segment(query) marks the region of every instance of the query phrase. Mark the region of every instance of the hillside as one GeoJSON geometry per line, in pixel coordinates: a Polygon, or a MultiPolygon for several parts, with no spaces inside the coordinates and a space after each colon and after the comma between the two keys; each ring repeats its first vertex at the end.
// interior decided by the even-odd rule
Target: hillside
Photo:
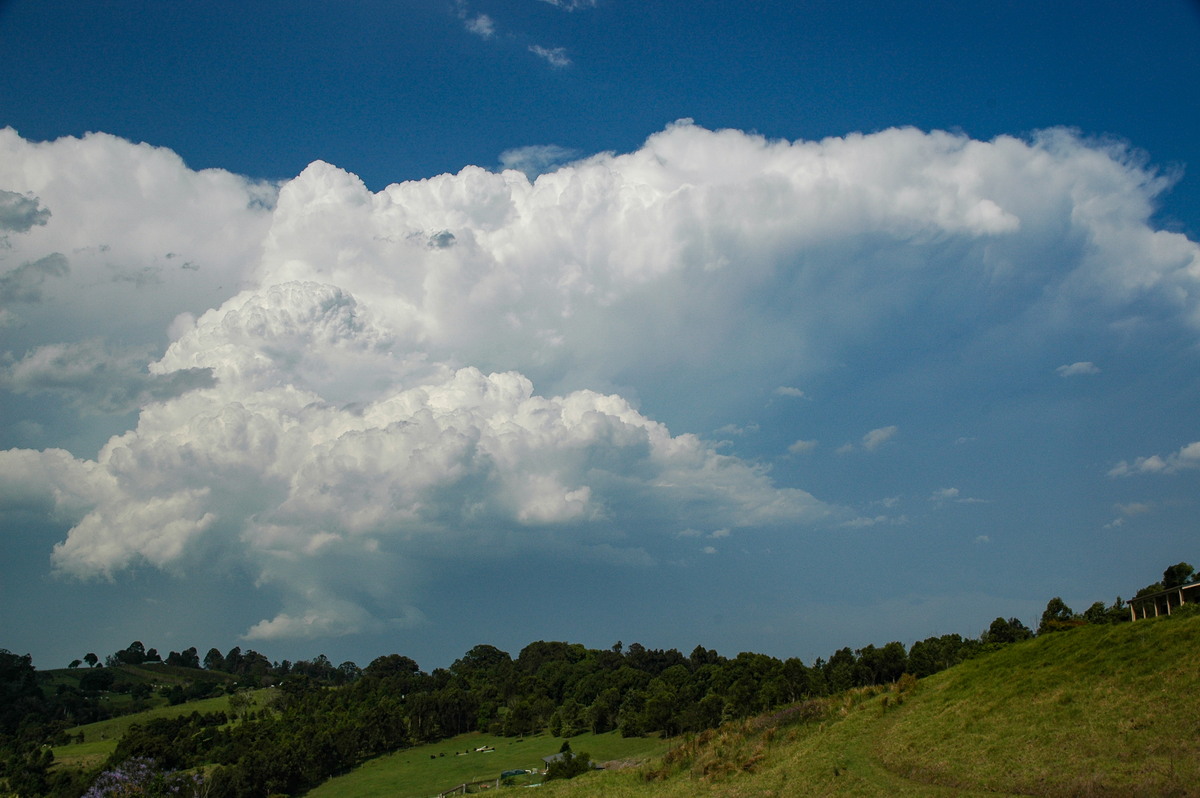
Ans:
{"type": "Polygon", "coordinates": [[[682,743],[656,765],[633,772],[590,774],[571,781],[547,784],[541,795],[570,797],[781,796],[787,795],[888,796],[970,795],[1200,796],[1200,667],[1195,656],[1200,639],[1200,616],[1115,625],[1085,626],[1010,646],[920,681],[886,688],[864,688],[702,734],[682,743]]]}
{"type": "Polygon", "coordinates": [[[914,643],[907,655],[901,643],[842,650],[810,666],[744,652],[731,660],[699,646],[689,655],[634,645],[596,651],[577,644],[537,641],[514,657],[489,645],[476,646],[448,669],[426,674],[409,657],[381,656],[342,685],[323,684],[304,674],[292,674],[272,691],[249,691],[168,706],[164,690],[177,698],[221,682],[164,685],[163,677],[198,678],[208,671],[168,673],[137,667],[36,673],[27,658],[8,654],[12,693],[31,707],[95,717],[97,700],[124,699],[148,709],[61,732],[12,735],[6,768],[11,793],[77,796],[104,766],[138,756],[152,756],[163,770],[204,770],[208,795],[335,794],[425,797],[462,780],[493,779],[503,770],[525,768],[569,737],[598,760],[621,759],[626,769],[546,785],[545,794],[646,796],[814,794],[819,795],[1199,795],[1200,671],[1193,656],[1200,638],[1199,605],[1160,620],[1087,624],[1079,615],[1045,624],[1051,630],[1029,640],[1029,630],[998,618],[978,641],[948,635],[914,643]],[[129,694],[77,692],[61,682],[101,675],[128,684],[129,694]],[[51,703],[39,693],[34,678],[47,687],[58,684],[51,703]],[[459,747],[488,749],[486,756],[460,756],[459,747]],[[236,698],[240,723],[215,713],[231,711],[236,698]],[[484,743],[459,736],[468,731],[484,743]]]}
{"type": "MultiPolygon", "coordinates": [[[[118,741],[135,724],[145,724],[153,720],[163,718],[173,718],[194,713],[209,713],[222,712],[232,716],[233,712],[228,694],[215,697],[195,700],[176,705],[161,704],[149,709],[71,728],[67,732],[68,736],[79,741],[53,747],[54,762],[60,766],[89,768],[103,763],[116,749],[118,741]]],[[[248,700],[246,709],[258,710],[267,705],[273,691],[265,689],[246,693],[248,700]]]]}

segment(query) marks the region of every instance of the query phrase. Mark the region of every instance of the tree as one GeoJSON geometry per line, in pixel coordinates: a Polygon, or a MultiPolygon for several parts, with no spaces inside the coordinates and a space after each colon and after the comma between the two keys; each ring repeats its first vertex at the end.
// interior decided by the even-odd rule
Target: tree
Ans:
{"type": "Polygon", "coordinates": [[[223,671],[225,668],[225,659],[219,650],[214,647],[210,649],[204,657],[203,664],[205,669],[217,671],[223,671]]]}
{"type": "Polygon", "coordinates": [[[80,680],[79,685],[80,689],[86,691],[100,691],[109,690],[112,686],[115,680],[113,672],[105,668],[103,669],[93,669],[83,675],[80,680]]]}
{"type": "Polygon", "coordinates": [[[618,716],[621,704],[621,695],[619,690],[612,686],[601,691],[584,713],[594,735],[610,731],[617,726],[618,716]]]}
{"type": "Polygon", "coordinates": [[[896,681],[905,671],[907,663],[907,653],[902,643],[892,642],[879,649],[870,644],[858,651],[858,661],[856,665],[856,681],[860,686],[886,684],[896,681]]]}
{"type": "Polygon", "coordinates": [[[78,659],[74,659],[69,663],[68,668],[75,669],[79,667],[82,663],[82,661],[78,659]]]}
{"type": "Polygon", "coordinates": [[[196,647],[191,647],[181,652],[170,651],[166,660],[166,665],[198,669],[202,666],[201,665],[196,647]]]}
{"type": "Polygon", "coordinates": [[[101,774],[85,794],[83,798],[116,798],[120,796],[199,796],[202,791],[202,778],[198,775],[159,770],[153,760],[144,758],[132,758],[117,767],[101,774]]]}
{"type": "Polygon", "coordinates": [[[114,653],[109,659],[112,665],[122,664],[133,665],[139,665],[146,661],[147,657],[147,653],[143,644],[139,641],[133,641],[126,649],[114,653]]]}
{"type": "Polygon", "coordinates": [[[1163,573],[1162,586],[1164,590],[1174,589],[1186,584],[1193,576],[1195,569],[1189,563],[1181,562],[1166,568],[1163,573]]]}
{"type": "Polygon", "coordinates": [[[829,692],[833,694],[842,692],[854,686],[854,674],[855,658],[853,652],[846,646],[834,653],[824,667],[824,673],[829,692]]]}
{"type": "Polygon", "coordinates": [[[236,718],[241,719],[245,717],[251,709],[253,702],[249,694],[245,692],[235,692],[228,697],[230,711],[236,718]]]}
{"type": "Polygon", "coordinates": [[[1055,597],[1049,601],[1045,610],[1042,615],[1038,633],[1041,634],[1049,632],[1060,631],[1082,623],[1071,609],[1060,597],[1055,597]]]}
{"type": "Polygon", "coordinates": [[[982,643],[1008,644],[1032,638],[1033,634],[1020,620],[1014,617],[1006,620],[1002,617],[997,617],[992,623],[989,628],[981,637],[982,643]]]}
{"type": "Polygon", "coordinates": [[[1108,606],[1099,601],[1093,603],[1081,616],[1084,621],[1089,624],[1112,624],[1124,622],[1130,620],[1129,610],[1119,595],[1113,604],[1108,606]]]}
{"type": "Polygon", "coordinates": [[[594,766],[588,753],[582,752],[576,755],[568,748],[549,764],[546,773],[546,780],[563,779],[570,779],[592,770],[594,766]]]}
{"type": "Polygon", "coordinates": [[[98,657],[95,653],[89,652],[83,658],[86,663],[91,667],[96,667],[99,661],[98,657]]]}

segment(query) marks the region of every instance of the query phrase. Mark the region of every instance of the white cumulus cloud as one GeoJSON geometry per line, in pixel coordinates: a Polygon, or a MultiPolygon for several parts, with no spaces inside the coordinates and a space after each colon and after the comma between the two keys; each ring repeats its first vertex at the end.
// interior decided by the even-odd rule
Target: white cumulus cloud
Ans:
{"type": "Polygon", "coordinates": [[[1121,461],[1108,472],[1109,477],[1120,477],[1138,474],[1172,474],[1182,470],[1200,468],[1200,440],[1181,447],[1179,451],[1164,456],[1158,454],[1136,458],[1133,462],[1121,461]]]}
{"type": "Polygon", "coordinates": [[[898,427],[894,425],[884,427],[871,430],[863,436],[862,443],[863,448],[868,451],[874,451],[892,439],[898,432],[898,427]]]}
{"type": "MultiPolygon", "coordinates": [[[[898,524],[905,519],[858,516],[772,478],[767,466],[734,457],[691,432],[749,416],[744,397],[801,396],[806,377],[832,368],[855,369],[857,354],[896,340],[948,347],[947,318],[979,318],[982,342],[999,328],[1038,342],[1073,320],[1115,320],[1150,303],[1192,332],[1200,325],[1200,248],[1185,236],[1151,227],[1155,196],[1168,186],[1129,152],[1057,130],[984,142],[956,134],[900,129],[814,141],[774,141],[738,131],[704,129],[684,120],[652,136],[637,151],[552,163],[561,153],[514,150],[499,173],[476,166],[371,192],[352,174],[319,160],[280,187],[214,170],[192,171],[172,152],[100,134],[37,144],[0,130],[0,212],[8,242],[0,252],[0,289],[5,300],[4,391],[64,396],[76,407],[141,408],[134,429],[119,429],[98,452],[0,451],[0,508],[39,512],[71,528],[52,555],[63,574],[117,578],[133,567],[241,569],[282,596],[278,613],[247,630],[248,637],[321,636],[417,622],[427,564],[539,548],[595,561],[644,566],[673,531],[898,524]]],[[[1113,473],[1178,470],[1200,461],[1200,443],[1121,465],[1113,473]]],[[[850,450],[877,451],[899,434],[897,424],[870,430],[850,450]]]]}
{"type": "Polygon", "coordinates": [[[382,584],[407,558],[446,548],[535,547],[551,534],[583,548],[617,542],[639,521],[636,513],[736,527],[818,522],[839,512],[802,491],[775,487],[762,469],[728,457],[690,435],[674,436],[618,396],[580,390],[558,397],[539,396],[528,379],[515,372],[485,374],[472,367],[429,366],[417,369],[382,345],[393,340],[352,297],[325,284],[288,283],[241,295],[199,318],[154,367],[157,374],[177,374],[176,368],[209,368],[216,382],[145,406],[136,429],[112,439],[94,461],[64,461],[61,452],[21,454],[47,482],[41,493],[69,490],[85,472],[94,489],[80,518],[54,552],[55,567],[73,576],[110,576],[139,563],[170,569],[236,561],[264,584],[276,584],[294,608],[249,630],[251,638],[375,628],[361,602],[324,599],[345,593],[347,581],[382,584]],[[347,389],[356,384],[367,401],[350,406],[330,402],[325,394],[347,389]]]}
{"type": "Polygon", "coordinates": [[[1093,362],[1074,362],[1076,363],[1062,365],[1056,368],[1056,373],[1062,377],[1089,376],[1098,374],[1102,371],[1093,362]]]}

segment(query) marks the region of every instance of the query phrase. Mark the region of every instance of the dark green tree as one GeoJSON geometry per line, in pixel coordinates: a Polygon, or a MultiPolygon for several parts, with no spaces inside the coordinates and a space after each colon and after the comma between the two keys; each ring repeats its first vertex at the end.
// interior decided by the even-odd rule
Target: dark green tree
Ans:
{"type": "Polygon", "coordinates": [[[570,779],[589,771],[594,767],[589,754],[585,752],[575,754],[568,749],[560,754],[557,758],[550,762],[546,774],[546,780],[563,779],[570,779]]]}
{"type": "Polygon", "coordinates": [[[1162,585],[1163,589],[1174,589],[1187,584],[1195,572],[1193,566],[1185,562],[1180,562],[1165,569],[1163,573],[1162,585]]]}
{"type": "Polygon", "coordinates": [[[166,662],[167,665],[190,668],[199,669],[201,664],[196,647],[190,647],[182,652],[169,652],[166,662]]]}
{"type": "Polygon", "coordinates": [[[219,650],[213,647],[206,654],[203,661],[203,665],[205,669],[217,671],[225,671],[225,659],[219,650]]]}
{"type": "Polygon", "coordinates": [[[981,637],[982,643],[1001,644],[1007,644],[1029,639],[1033,636],[1033,632],[1018,619],[1014,617],[1006,620],[1002,617],[997,617],[992,623],[989,628],[981,637]]]}
{"type": "Polygon", "coordinates": [[[1038,631],[1039,634],[1064,630],[1080,623],[1078,617],[1060,597],[1054,597],[1049,601],[1045,610],[1042,615],[1038,631]]]}

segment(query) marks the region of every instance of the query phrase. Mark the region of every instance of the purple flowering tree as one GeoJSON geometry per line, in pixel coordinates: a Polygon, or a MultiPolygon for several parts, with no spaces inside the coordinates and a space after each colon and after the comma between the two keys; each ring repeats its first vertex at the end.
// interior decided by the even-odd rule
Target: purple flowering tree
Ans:
{"type": "Polygon", "coordinates": [[[102,773],[82,798],[199,798],[202,794],[203,780],[200,775],[158,769],[154,761],[147,758],[131,758],[113,769],[102,773]]]}

